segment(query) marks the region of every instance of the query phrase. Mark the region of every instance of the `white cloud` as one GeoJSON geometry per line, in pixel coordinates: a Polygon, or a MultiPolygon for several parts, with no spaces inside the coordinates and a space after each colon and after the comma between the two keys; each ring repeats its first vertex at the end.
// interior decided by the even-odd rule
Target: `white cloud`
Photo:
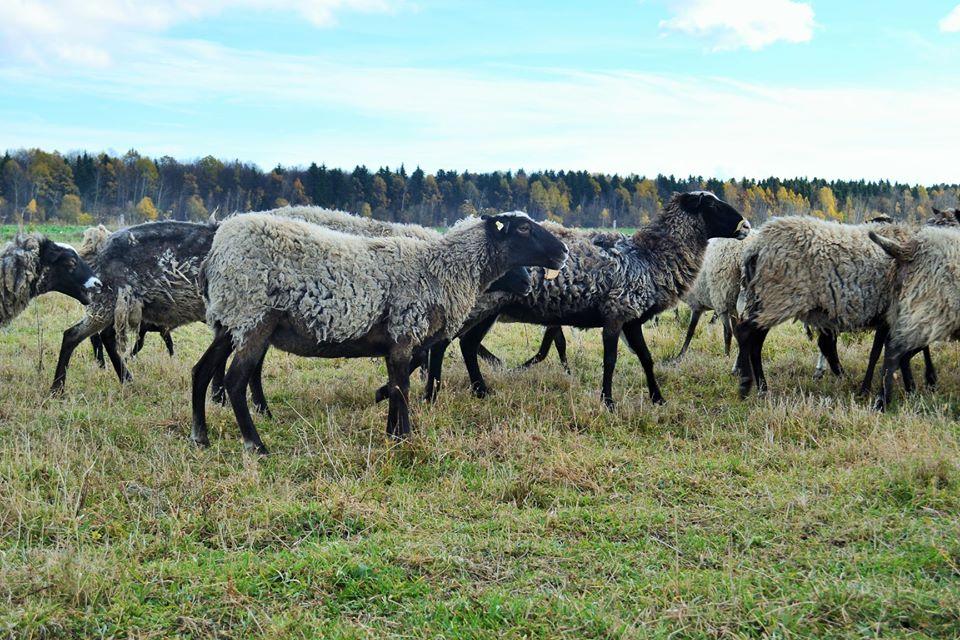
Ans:
{"type": "Polygon", "coordinates": [[[334,24],[336,14],[343,11],[382,12],[394,10],[401,3],[397,0],[37,0],[3,0],[0,4],[0,55],[40,64],[64,63],[82,66],[106,66],[116,57],[116,53],[143,36],[161,32],[176,24],[239,9],[294,13],[318,28],[334,24]]]}
{"type": "Polygon", "coordinates": [[[814,25],[814,12],[810,3],[791,0],[674,0],[668,4],[675,16],[660,23],[661,29],[680,32],[690,35],[710,39],[715,50],[727,50],[745,47],[752,50],[758,50],[779,41],[794,43],[806,42],[812,40],[814,25]]]}
{"type": "Polygon", "coordinates": [[[958,5],[946,16],[940,20],[939,27],[942,32],[960,32],[960,5],[958,5]]]}
{"type": "Polygon", "coordinates": [[[321,58],[234,50],[207,42],[144,42],[123,61],[105,68],[31,74],[0,70],[0,83],[15,83],[87,100],[91,95],[137,106],[128,108],[150,120],[141,131],[56,128],[30,115],[30,106],[7,105],[0,112],[0,139],[7,145],[68,149],[137,148],[144,152],[188,158],[207,154],[252,160],[264,166],[322,161],[332,166],[421,164],[425,169],[581,168],[594,171],[742,176],[823,176],[831,178],[886,178],[926,183],[955,181],[955,164],[947,152],[960,146],[960,129],[952,126],[960,91],[934,86],[911,89],[843,87],[806,88],[738,83],[720,78],[679,77],[650,74],[532,69],[508,77],[502,69],[484,72],[408,67],[372,67],[321,58]]]}

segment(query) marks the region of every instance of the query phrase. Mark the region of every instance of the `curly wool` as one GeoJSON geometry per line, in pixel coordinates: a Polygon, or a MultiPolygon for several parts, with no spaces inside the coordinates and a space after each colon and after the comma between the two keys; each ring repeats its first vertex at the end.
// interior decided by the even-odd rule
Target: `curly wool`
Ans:
{"type": "Polygon", "coordinates": [[[896,264],[868,237],[871,229],[905,241],[913,232],[908,227],[896,224],[847,225],[805,216],[792,216],[770,220],[759,231],[756,238],[744,247],[741,316],[764,328],[769,328],[788,320],[796,319],[818,329],[834,332],[855,331],[874,326],[881,320],[891,302],[891,293],[896,275],[896,264]]]}
{"type": "Polygon", "coordinates": [[[36,284],[40,278],[40,246],[44,236],[38,234],[18,234],[14,239],[6,244],[0,254],[0,326],[5,326],[24,310],[36,293],[36,284]]]}
{"type": "Polygon", "coordinates": [[[355,215],[341,211],[312,206],[289,206],[263,212],[262,213],[301,220],[344,233],[369,237],[404,237],[417,238],[425,240],[435,240],[442,235],[438,232],[429,228],[414,224],[410,224],[387,222],[355,215]]]}
{"type": "Polygon", "coordinates": [[[95,256],[104,248],[111,233],[103,224],[94,227],[90,227],[83,232],[81,243],[77,250],[80,257],[91,265],[95,256]]]}
{"type": "Polygon", "coordinates": [[[337,343],[360,339],[385,318],[387,334],[396,342],[405,337],[419,343],[428,337],[448,337],[459,328],[477,300],[478,294],[499,275],[500,259],[491,254],[483,221],[471,218],[457,223],[448,233],[431,242],[404,237],[370,238],[346,234],[299,220],[263,214],[243,214],[222,222],[204,267],[208,295],[207,320],[211,325],[219,324],[230,331],[235,348],[241,350],[248,335],[270,311],[280,311],[311,329],[318,343],[337,343]]]}
{"type": "MultiPolygon", "coordinates": [[[[922,228],[915,236],[903,241],[894,240],[893,245],[900,247],[898,259],[898,280],[895,294],[886,314],[886,319],[890,328],[889,343],[896,352],[902,353],[923,347],[940,340],[957,339],[960,335],[960,287],[958,277],[960,273],[960,229],[942,226],[922,228]]],[[[890,237],[885,229],[876,235],[890,237]]]]}
{"type": "Polygon", "coordinates": [[[638,319],[646,319],[674,306],[695,280],[700,268],[708,240],[702,218],[684,213],[675,197],[652,222],[638,230],[633,236],[570,229],[551,223],[543,223],[544,227],[568,245],[569,253],[566,265],[554,280],[545,280],[543,270],[534,270],[532,292],[525,296],[491,293],[487,307],[474,313],[477,320],[501,311],[520,321],[551,325],[567,325],[586,328],[599,326],[598,322],[624,323],[638,319]]]}
{"type": "Polygon", "coordinates": [[[716,238],[711,240],[706,250],[700,272],[690,290],[683,296],[683,300],[695,311],[713,310],[719,314],[737,315],[737,302],[740,291],[741,267],[745,248],[756,235],[752,234],[743,240],[716,238]]]}

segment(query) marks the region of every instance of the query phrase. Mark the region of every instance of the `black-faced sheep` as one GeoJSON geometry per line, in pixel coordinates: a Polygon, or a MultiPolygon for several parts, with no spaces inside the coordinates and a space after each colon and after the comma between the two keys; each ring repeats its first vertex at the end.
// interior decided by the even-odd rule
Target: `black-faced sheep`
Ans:
{"type": "MultiPolygon", "coordinates": [[[[692,192],[674,195],[657,218],[631,236],[615,235],[599,243],[588,233],[548,225],[570,248],[570,258],[558,278],[545,280],[542,273],[535,272],[532,292],[526,296],[503,297],[485,312],[485,316],[460,338],[461,349],[474,392],[481,397],[488,392],[477,362],[477,348],[499,314],[505,314],[519,321],[550,326],[568,325],[583,328],[601,328],[604,351],[601,398],[608,407],[613,407],[612,380],[617,357],[618,339],[622,332],[644,369],[651,398],[655,403],[664,401],[653,372],[653,361],[643,336],[642,323],[676,304],[696,278],[709,239],[713,237],[745,237],[751,226],[733,207],[708,192],[692,192]]],[[[430,376],[439,378],[439,366],[431,362],[430,376]]]]}
{"type": "Polygon", "coordinates": [[[945,227],[925,227],[914,236],[905,240],[888,237],[884,230],[870,231],[869,238],[895,260],[897,274],[892,301],[887,310],[885,320],[890,329],[885,344],[882,389],[877,399],[877,408],[883,410],[891,401],[893,390],[893,372],[914,354],[935,341],[957,339],[960,335],[960,293],[957,276],[960,271],[960,229],[945,227]]]}
{"type": "MultiPolygon", "coordinates": [[[[220,226],[204,268],[208,323],[215,327],[216,337],[197,365],[201,370],[204,359],[216,360],[221,349],[236,349],[225,382],[247,450],[267,453],[247,408],[246,390],[251,374],[269,346],[307,357],[385,357],[387,361],[390,406],[387,422],[387,434],[400,439],[411,430],[407,404],[411,361],[438,340],[448,339],[460,328],[482,292],[514,266],[540,266],[554,270],[561,268],[568,252],[561,241],[523,214],[508,214],[461,221],[439,239],[426,241],[404,238],[369,238],[339,233],[307,222],[260,214],[245,214],[226,220],[220,226]]],[[[193,439],[200,444],[207,442],[206,423],[194,421],[193,439]]]]}
{"type": "Polygon", "coordinates": [[[87,263],[81,259],[77,251],[68,245],[57,243],[39,234],[19,234],[4,246],[0,255],[0,328],[9,323],[26,308],[30,300],[45,293],[56,291],[69,296],[84,304],[89,304],[91,295],[99,291],[101,283],[87,263]]]}
{"type": "Polygon", "coordinates": [[[55,393],[63,390],[69,359],[76,346],[92,335],[101,334],[106,349],[122,382],[129,376],[120,356],[125,350],[126,331],[130,328],[139,328],[143,322],[168,329],[204,319],[204,302],[198,286],[199,268],[211,245],[216,225],[165,221],[142,224],[111,234],[107,243],[95,258],[96,271],[103,284],[103,289],[87,308],[83,319],[65,332],[51,391],[55,393]]]}

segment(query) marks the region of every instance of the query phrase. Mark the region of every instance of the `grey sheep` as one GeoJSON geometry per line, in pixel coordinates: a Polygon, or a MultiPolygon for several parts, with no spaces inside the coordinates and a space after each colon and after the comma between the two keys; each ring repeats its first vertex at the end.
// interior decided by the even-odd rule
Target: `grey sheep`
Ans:
{"type": "MultiPolygon", "coordinates": [[[[100,252],[106,244],[111,232],[103,224],[94,227],[90,227],[84,231],[78,252],[85,261],[93,267],[96,254],[100,252]]],[[[170,330],[165,327],[144,322],[140,325],[137,339],[130,353],[131,357],[137,355],[144,345],[145,337],[148,332],[154,332],[159,333],[170,356],[174,356],[174,346],[170,330]]],[[[105,368],[104,349],[104,342],[98,333],[90,337],[90,341],[93,348],[95,358],[101,368],[105,368]]]]}
{"type": "MultiPolygon", "coordinates": [[[[448,339],[460,328],[482,292],[514,266],[537,266],[560,270],[568,253],[563,243],[524,214],[511,213],[461,221],[433,242],[402,237],[370,238],[345,234],[298,220],[260,214],[242,214],[222,222],[202,271],[207,299],[207,319],[216,332],[212,343],[197,364],[195,382],[205,386],[222,350],[235,349],[225,383],[247,451],[267,453],[247,408],[246,390],[250,376],[269,346],[309,357],[385,357],[387,361],[389,409],[386,432],[399,439],[411,431],[407,404],[411,363],[439,340],[448,339]]],[[[208,442],[203,402],[195,409],[192,439],[201,445],[208,442]]]]}
{"type": "MultiPolygon", "coordinates": [[[[767,389],[762,367],[762,346],[769,329],[785,321],[796,319],[820,331],[818,344],[835,374],[841,373],[836,347],[836,337],[840,332],[877,329],[867,368],[860,390],[862,394],[868,393],[877,361],[888,331],[884,318],[891,301],[896,270],[895,264],[868,236],[872,230],[899,241],[906,241],[916,231],[904,225],[880,223],[848,225],[805,216],[776,218],[766,223],[743,253],[741,297],[738,303],[741,319],[735,330],[739,348],[737,363],[740,374],[739,394],[745,398],[755,381],[760,391],[767,389]]],[[[955,225],[958,221],[953,213],[936,210],[927,225],[955,225]]],[[[905,387],[912,388],[912,376],[906,366],[903,371],[905,387]]],[[[929,368],[927,382],[935,383],[935,373],[929,368]]]]}
{"type": "Polygon", "coordinates": [[[729,356],[733,332],[733,328],[738,321],[737,310],[737,301],[740,290],[741,266],[744,247],[749,243],[752,235],[743,240],[716,238],[710,241],[705,253],[702,267],[694,283],[682,299],[691,307],[691,317],[685,339],[677,358],[682,358],[689,347],[701,316],[706,310],[713,310],[721,322],[724,340],[724,353],[729,356]]]}
{"type": "Polygon", "coordinates": [[[881,391],[877,399],[877,408],[882,410],[888,406],[892,397],[894,371],[918,351],[939,340],[960,339],[960,293],[957,282],[957,274],[960,269],[960,229],[945,227],[924,227],[915,236],[905,239],[891,237],[886,230],[870,231],[869,236],[885,253],[894,258],[897,274],[892,302],[886,311],[885,320],[890,329],[885,346],[881,391]]]}
{"type": "MultiPolygon", "coordinates": [[[[751,226],[735,209],[709,192],[691,192],[674,195],[658,216],[630,237],[614,233],[598,242],[590,233],[549,226],[570,248],[570,258],[557,279],[545,280],[542,274],[534,273],[533,291],[525,296],[503,296],[484,313],[460,339],[461,349],[475,395],[485,396],[488,390],[477,363],[477,347],[500,313],[520,321],[548,326],[568,325],[583,328],[601,328],[604,350],[601,398],[608,407],[613,407],[612,380],[617,357],[618,339],[622,331],[631,349],[637,354],[644,370],[651,399],[659,404],[663,399],[654,375],[652,358],[643,337],[642,323],[674,305],[696,279],[709,239],[713,237],[745,237],[751,226]]],[[[440,377],[440,364],[431,358],[429,384],[440,377]]]]}
{"type": "Polygon", "coordinates": [[[122,382],[130,378],[121,356],[125,349],[126,332],[130,328],[138,329],[143,322],[170,330],[185,324],[203,320],[205,308],[198,284],[199,268],[210,247],[217,225],[169,221],[140,224],[111,234],[103,248],[94,257],[94,267],[103,284],[103,289],[87,308],[84,318],[64,333],[51,391],[56,394],[63,390],[70,357],[77,346],[89,337],[99,334],[119,378],[122,382]]]}
{"type": "Polygon", "coordinates": [[[7,325],[26,308],[31,299],[48,292],[56,291],[72,297],[85,305],[90,303],[90,294],[99,290],[101,283],[92,270],[73,247],[52,241],[40,234],[35,233],[27,234],[20,233],[4,246],[0,255],[0,327],[7,325]]]}

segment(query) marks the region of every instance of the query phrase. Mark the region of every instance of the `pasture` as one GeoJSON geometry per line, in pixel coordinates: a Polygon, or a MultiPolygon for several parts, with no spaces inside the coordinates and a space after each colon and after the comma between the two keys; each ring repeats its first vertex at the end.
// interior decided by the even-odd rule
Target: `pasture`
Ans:
{"type": "MultiPolygon", "coordinates": [[[[244,454],[231,410],[210,405],[211,448],[201,451],[188,441],[190,369],[210,338],[199,323],[174,332],[177,356],[169,358],[155,333],[131,365],[134,382],[121,388],[111,370],[98,369],[86,344],[76,350],[64,397],[47,396],[62,332],[82,315],[82,306],[56,293],[38,298],[0,337],[0,636],[21,637],[464,637],[955,637],[960,634],[960,429],[960,353],[953,343],[932,347],[941,382],[880,415],[855,396],[870,340],[842,337],[839,352],[846,376],[812,381],[816,349],[797,324],[777,327],[766,343],[769,396],[739,401],[717,326],[704,323],[682,363],[663,362],[678,351],[686,328],[669,313],[646,331],[667,405],[651,405],[638,361],[622,344],[613,388],[618,410],[608,413],[599,402],[601,352],[599,331],[567,333],[572,374],[566,375],[553,354],[540,366],[523,372],[484,367],[495,394],[483,401],[472,398],[456,348],[449,350],[442,395],[434,406],[413,400],[414,436],[398,446],[383,436],[385,405],[374,405],[373,392],[387,378],[383,362],[372,360],[305,360],[271,350],[263,376],[275,419],[255,418],[271,455],[263,459],[244,454]]],[[[513,366],[537,350],[541,328],[500,323],[484,344],[513,366]]],[[[43,229],[55,240],[77,241],[76,229],[43,229]]]]}

